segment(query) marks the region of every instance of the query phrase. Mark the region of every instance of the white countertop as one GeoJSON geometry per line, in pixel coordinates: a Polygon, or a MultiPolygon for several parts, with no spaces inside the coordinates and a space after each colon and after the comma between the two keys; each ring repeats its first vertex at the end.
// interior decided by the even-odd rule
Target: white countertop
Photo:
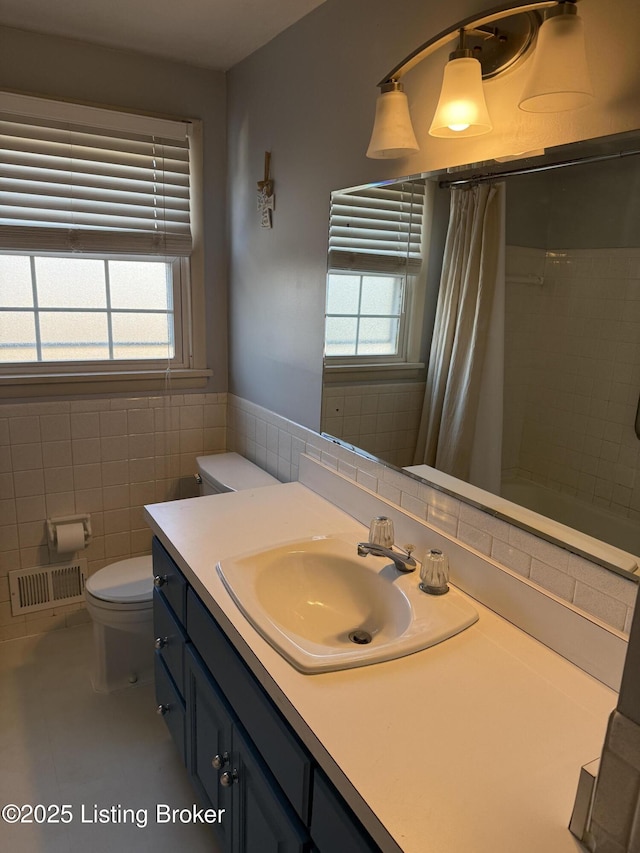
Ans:
{"type": "Polygon", "coordinates": [[[441,644],[401,659],[339,672],[304,676],[285,661],[251,626],[236,607],[216,573],[216,562],[251,550],[314,535],[353,531],[354,543],[363,538],[364,527],[302,485],[295,483],[147,506],[147,520],[285,716],[382,848],[410,853],[542,853],[575,853],[583,848],[568,831],[581,766],[600,756],[608,717],[616,702],[616,693],[475,601],[480,617],[476,624],[441,644]]]}

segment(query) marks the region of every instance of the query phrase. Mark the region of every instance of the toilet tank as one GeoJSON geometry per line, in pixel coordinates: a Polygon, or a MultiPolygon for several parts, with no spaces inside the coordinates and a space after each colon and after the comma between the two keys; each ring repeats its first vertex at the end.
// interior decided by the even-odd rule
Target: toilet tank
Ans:
{"type": "Polygon", "coordinates": [[[206,495],[237,491],[277,484],[279,481],[253,463],[236,453],[230,452],[197,457],[196,461],[200,480],[200,495],[206,495]]]}

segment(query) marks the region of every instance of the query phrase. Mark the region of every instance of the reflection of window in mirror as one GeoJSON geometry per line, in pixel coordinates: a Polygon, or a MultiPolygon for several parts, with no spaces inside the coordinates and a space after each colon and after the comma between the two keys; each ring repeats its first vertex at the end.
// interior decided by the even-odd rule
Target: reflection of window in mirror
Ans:
{"type": "Polygon", "coordinates": [[[428,240],[424,240],[424,230],[429,220],[428,199],[424,183],[416,181],[333,193],[331,206],[325,335],[325,365],[328,369],[342,367],[367,369],[419,362],[423,322],[428,240]]]}

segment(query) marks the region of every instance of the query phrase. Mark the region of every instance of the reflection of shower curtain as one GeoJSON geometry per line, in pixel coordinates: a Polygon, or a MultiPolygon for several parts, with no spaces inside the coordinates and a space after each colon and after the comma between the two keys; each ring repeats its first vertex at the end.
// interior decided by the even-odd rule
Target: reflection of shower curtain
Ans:
{"type": "Polygon", "coordinates": [[[424,406],[417,444],[415,464],[425,463],[498,494],[501,467],[504,312],[504,185],[480,184],[467,189],[452,189],[450,214],[428,371],[424,406]]]}

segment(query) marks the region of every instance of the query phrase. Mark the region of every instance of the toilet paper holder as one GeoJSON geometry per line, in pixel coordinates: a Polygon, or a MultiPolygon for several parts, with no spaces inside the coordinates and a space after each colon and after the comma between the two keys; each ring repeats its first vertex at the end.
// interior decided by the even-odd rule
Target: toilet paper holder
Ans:
{"type": "Polygon", "coordinates": [[[91,519],[90,514],[78,514],[68,516],[47,518],[47,524],[48,540],[49,548],[53,551],[59,551],[58,546],[58,527],[74,524],[82,524],[84,535],[84,543],[81,547],[86,548],[90,543],[92,538],[91,519]]]}

